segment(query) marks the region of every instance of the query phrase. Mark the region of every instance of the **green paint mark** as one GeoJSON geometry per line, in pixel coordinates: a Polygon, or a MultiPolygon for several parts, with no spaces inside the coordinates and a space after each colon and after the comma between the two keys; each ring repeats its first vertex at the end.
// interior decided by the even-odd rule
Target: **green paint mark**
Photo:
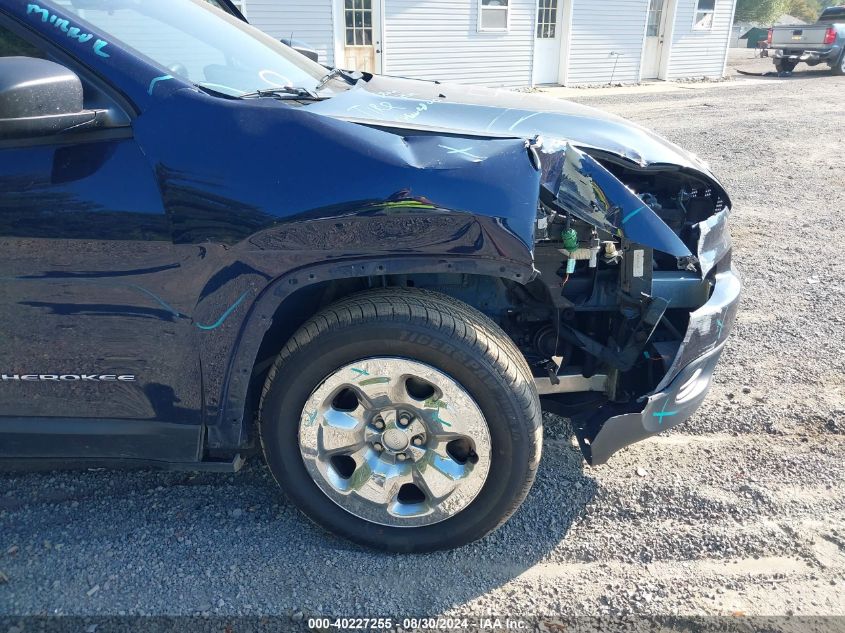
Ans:
{"type": "Polygon", "coordinates": [[[363,376],[367,376],[371,375],[365,370],[357,368],[353,368],[350,370],[354,372],[359,375],[355,379],[362,377],[363,376]]]}
{"type": "Polygon", "coordinates": [[[152,96],[155,86],[158,82],[171,80],[175,78],[171,75],[165,75],[157,77],[151,80],[148,89],[148,95],[152,96]]]}
{"type": "Polygon", "coordinates": [[[193,325],[202,330],[213,330],[222,325],[225,321],[237,308],[246,298],[249,295],[250,291],[246,291],[221,315],[219,319],[212,324],[206,325],[196,323],[193,325]]]}
{"type": "Polygon", "coordinates": [[[661,424],[662,422],[662,418],[665,417],[669,416],[673,416],[677,414],[677,411],[673,411],[665,412],[662,411],[652,414],[656,417],[661,418],[661,424]]]}
{"type": "Polygon", "coordinates": [[[665,411],[666,407],[669,402],[669,397],[667,396],[664,402],[664,404],[660,412],[653,413],[653,416],[659,418],[659,424],[663,424],[663,418],[676,415],[679,412],[675,411],[665,411]]]}
{"type": "Polygon", "coordinates": [[[724,323],[721,319],[717,319],[716,321],[718,330],[717,333],[717,339],[721,337],[722,331],[724,327],[724,323]]]}
{"type": "MultiPolygon", "coordinates": [[[[79,27],[72,26],[68,20],[64,19],[35,3],[29,3],[27,6],[27,15],[34,15],[35,19],[40,18],[41,22],[50,24],[63,33],[69,38],[73,39],[80,43],[85,43],[90,41],[94,36],[89,33],[83,33],[79,27]]],[[[107,41],[97,39],[93,45],[93,50],[96,55],[105,58],[111,57],[104,49],[109,45],[107,41]]]]}
{"type": "Polygon", "coordinates": [[[440,418],[439,414],[439,410],[438,410],[434,417],[434,420],[440,423],[445,426],[449,427],[453,426],[452,425],[441,418],[440,418]]]}
{"type": "Polygon", "coordinates": [[[635,216],[642,211],[647,208],[645,205],[634,210],[629,213],[622,219],[622,224],[626,223],[635,216]]]}
{"type": "Polygon", "coordinates": [[[424,408],[425,407],[441,409],[439,408],[448,409],[448,405],[445,401],[436,399],[432,396],[423,403],[424,408]]]}
{"type": "Polygon", "coordinates": [[[362,386],[376,384],[382,384],[390,382],[390,378],[386,377],[372,377],[374,378],[369,378],[358,383],[362,386]]]}
{"type": "Polygon", "coordinates": [[[436,209],[435,205],[425,204],[415,200],[404,200],[400,201],[388,201],[383,204],[386,209],[406,208],[415,209],[425,209],[427,210],[436,209]]]}
{"type": "Polygon", "coordinates": [[[452,425],[441,418],[439,414],[440,409],[448,409],[448,405],[445,401],[436,399],[433,396],[423,403],[423,406],[427,408],[436,408],[437,410],[434,416],[434,420],[444,425],[444,426],[451,427],[452,425]]]}
{"type": "Polygon", "coordinates": [[[97,39],[93,47],[95,52],[98,56],[107,58],[111,56],[103,50],[108,44],[108,42],[98,39],[97,39]]]}
{"type": "Polygon", "coordinates": [[[312,426],[319,412],[315,409],[312,413],[308,413],[308,419],[306,423],[307,426],[312,426]]]}

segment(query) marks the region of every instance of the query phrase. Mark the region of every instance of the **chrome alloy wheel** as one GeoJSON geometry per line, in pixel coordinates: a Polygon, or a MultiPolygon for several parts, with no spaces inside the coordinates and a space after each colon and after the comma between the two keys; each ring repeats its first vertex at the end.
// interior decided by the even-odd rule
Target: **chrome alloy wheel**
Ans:
{"type": "Polygon", "coordinates": [[[449,518],[467,507],[480,492],[488,476],[491,459],[491,444],[488,426],[478,405],[454,379],[427,364],[400,358],[371,358],[344,366],[328,376],[310,395],[302,412],[299,430],[300,451],[309,474],[324,493],[339,506],[354,515],[371,522],[394,527],[416,527],[434,524],[449,518]]]}

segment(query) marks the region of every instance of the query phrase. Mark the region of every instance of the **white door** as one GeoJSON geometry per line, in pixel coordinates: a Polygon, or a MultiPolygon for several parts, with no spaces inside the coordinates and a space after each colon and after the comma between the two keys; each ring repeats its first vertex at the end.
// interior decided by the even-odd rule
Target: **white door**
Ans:
{"type": "Polygon", "coordinates": [[[648,12],[648,17],[643,59],[642,79],[651,79],[659,77],[664,48],[668,0],[650,0],[648,12]]]}
{"type": "Polygon", "coordinates": [[[561,22],[562,9],[560,0],[538,0],[537,17],[537,29],[535,35],[535,42],[533,72],[533,84],[559,84],[559,77],[562,33],[561,22]]]}
{"type": "Polygon", "coordinates": [[[341,67],[348,70],[357,70],[372,73],[380,73],[382,69],[382,36],[381,29],[382,13],[381,6],[382,0],[342,0],[344,33],[343,37],[344,47],[341,67]]]}

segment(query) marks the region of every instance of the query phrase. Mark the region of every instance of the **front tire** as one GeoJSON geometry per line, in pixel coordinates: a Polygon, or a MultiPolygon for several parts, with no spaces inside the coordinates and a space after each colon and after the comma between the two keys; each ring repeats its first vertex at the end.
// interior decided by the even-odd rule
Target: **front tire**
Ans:
{"type": "Polygon", "coordinates": [[[308,517],[332,532],[363,545],[395,552],[418,552],[454,548],[480,538],[500,526],[520,505],[532,485],[541,453],[542,423],[540,406],[530,369],[516,346],[494,322],[467,305],[442,294],[412,289],[389,288],[353,295],[320,312],[301,327],[283,348],[268,376],[262,398],[259,423],[263,450],[271,471],[284,492],[308,517]]]}

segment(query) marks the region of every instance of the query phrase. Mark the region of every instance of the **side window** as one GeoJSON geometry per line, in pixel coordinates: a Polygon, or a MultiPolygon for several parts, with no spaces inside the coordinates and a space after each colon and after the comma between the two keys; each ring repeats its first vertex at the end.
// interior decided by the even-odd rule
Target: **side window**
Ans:
{"type": "Polygon", "coordinates": [[[556,36],[558,0],[539,0],[538,6],[537,25],[536,37],[540,39],[554,39],[556,36]]]}
{"type": "Polygon", "coordinates": [[[9,30],[0,23],[0,57],[18,56],[42,58],[46,58],[46,55],[39,49],[9,30]]]}
{"type": "Polygon", "coordinates": [[[662,21],[662,15],[665,3],[665,0],[651,0],[648,11],[647,28],[647,36],[652,37],[660,35],[660,29],[662,21]]]}
{"type": "Polygon", "coordinates": [[[694,30],[711,30],[713,23],[715,8],[715,4],[716,0],[697,0],[695,20],[693,27],[694,30]]]}
{"type": "Polygon", "coordinates": [[[479,7],[479,21],[478,30],[483,32],[486,31],[507,31],[509,27],[509,0],[480,0],[479,7]]]}

